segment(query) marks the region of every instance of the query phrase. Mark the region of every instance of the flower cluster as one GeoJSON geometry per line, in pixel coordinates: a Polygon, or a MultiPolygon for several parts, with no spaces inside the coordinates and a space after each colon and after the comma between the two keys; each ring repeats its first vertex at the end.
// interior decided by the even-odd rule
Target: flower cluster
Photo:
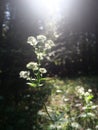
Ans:
{"type": "Polygon", "coordinates": [[[30,62],[25,66],[29,69],[31,69],[35,71],[36,70],[38,70],[38,66],[37,62],[30,62]]]}
{"type": "Polygon", "coordinates": [[[55,46],[54,42],[52,40],[48,40],[45,45],[46,50],[47,49],[51,49],[54,45],[55,46]]]}
{"type": "Polygon", "coordinates": [[[43,47],[44,44],[44,48],[40,48],[44,50],[50,49],[54,46],[55,46],[54,42],[51,40],[47,40],[47,38],[43,35],[38,35],[37,38],[36,38],[32,36],[28,37],[27,43],[34,47],[36,47],[38,44],[39,47],[43,47]],[[40,44],[41,42],[41,46],[40,44]]]}
{"type": "Polygon", "coordinates": [[[37,51],[36,56],[37,54],[37,59],[43,60],[45,56],[45,54],[41,52],[38,53],[37,51]]]}
{"type": "Polygon", "coordinates": [[[31,45],[32,46],[33,46],[34,51],[37,57],[37,59],[43,60],[45,58],[48,60],[50,60],[50,57],[48,53],[50,49],[51,51],[51,48],[55,46],[54,42],[51,40],[49,40],[45,37],[47,36],[42,35],[38,35],[36,38],[32,36],[28,37],[27,43],[31,45]]]}
{"type": "Polygon", "coordinates": [[[30,72],[28,71],[20,71],[19,76],[20,74],[20,78],[28,79],[30,75],[30,72]]]}
{"type": "Polygon", "coordinates": [[[37,41],[33,36],[29,36],[31,37],[28,37],[27,42],[29,44],[32,46],[33,46],[37,45],[37,41]]]}
{"type": "Polygon", "coordinates": [[[84,102],[88,102],[93,98],[92,91],[91,89],[87,89],[89,90],[85,92],[84,88],[81,86],[77,86],[76,89],[77,93],[76,93],[79,97],[81,100],[82,98],[86,101],[84,102]]]}
{"type": "Polygon", "coordinates": [[[43,73],[47,73],[47,70],[45,68],[41,68],[39,69],[40,73],[45,74],[43,73]]]}
{"type": "Polygon", "coordinates": [[[77,86],[76,88],[77,94],[82,95],[84,95],[85,92],[83,87],[81,86],[77,86]]]}
{"type": "Polygon", "coordinates": [[[47,70],[46,69],[41,67],[41,61],[45,58],[47,54],[47,50],[51,49],[54,45],[53,41],[51,40],[47,40],[46,36],[42,35],[38,35],[36,38],[32,36],[28,37],[27,42],[29,44],[32,46],[33,46],[34,52],[36,54],[37,62],[29,62],[26,66],[26,68],[32,71],[33,71],[34,77],[33,79],[30,75],[30,71],[21,71],[20,74],[20,78],[23,78],[30,81],[27,83],[27,84],[32,87],[34,87],[38,86],[38,87],[42,85],[41,81],[44,81],[42,80],[46,78],[43,78],[43,74],[47,73],[47,70]]]}
{"type": "Polygon", "coordinates": [[[46,36],[42,35],[38,35],[37,37],[37,41],[43,43],[47,40],[46,36]]]}

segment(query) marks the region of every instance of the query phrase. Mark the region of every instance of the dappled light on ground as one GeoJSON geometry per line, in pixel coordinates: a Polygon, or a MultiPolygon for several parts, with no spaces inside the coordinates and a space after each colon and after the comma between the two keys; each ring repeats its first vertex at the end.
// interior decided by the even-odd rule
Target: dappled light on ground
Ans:
{"type": "Polygon", "coordinates": [[[38,121],[43,120],[41,126],[43,129],[44,130],[45,127],[50,130],[52,129],[55,130],[67,130],[82,129],[84,130],[88,128],[93,128],[97,127],[98,123],[98,107],[97,96],[95,99],[95,95],[97,95],[98,95],[98,87],[95,86],[98,84],[98,77],[79,77],[81,78],[66,79],[52,78],[49,82],[53,85],[52,92],[46,104],[47,104],[47,108],[49,113],[50,113],[51,117],[54,121],[54,124],[51,124],[51,121],[45,111],[44,106],[43,109],[38,112],[40,113],[38,113],[41,119],[38,121]],[[96,94],[94,92],[96,87],[97,91],[96,89],[96,94]],[[90,125],[90,121],[94,122],[90,125]],[[92,86],[93,84],[93,88],[92,86]],[[94,94],[94,98],[93,96],[94,94]]]}

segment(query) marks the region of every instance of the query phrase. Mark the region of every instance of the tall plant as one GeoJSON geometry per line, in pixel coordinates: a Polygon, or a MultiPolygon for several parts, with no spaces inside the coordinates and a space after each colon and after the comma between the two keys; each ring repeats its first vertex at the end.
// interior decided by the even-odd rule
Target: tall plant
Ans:
{"type": "MultiPolygon", "coordinates": [[[[39,90],[42,85],[43,87],[43,82],[47,79],[42,76],[46,73],[47,73],[47,72],[46,68],[43,68],[42,66],[42,62],[44,59],[45,58],[50,59],[49,54],[48,56],[49,52],[53,46],[55,46],[54,42],[51,40],[47,40],[46,36],[42,35],[38,35],[36,38],[32,36],[28,37],[27,43],[31,45],[33,48],[33,50],[36,56],[36,60],[38,61],[32,61],[27,64],[26,67],[28,70],[29,71],[21,71],[19,74],[21,79],[22,78],[23,78],[27,80],[27,81],[26,85],[27,84],[31,87],[35,88],[39,88],[39,90]],[[29,70],[30,70],[32,71],[34,76],[32,77],[29,70]]],[[[55,123],[50,115],[46,106],[45,103],[43,103],[45,110],[52,123],[55,124],[55,123]]]]}
{"type": "Polygon", "coordinates": [[[29,62],[26,66],[26,68],[32,71],[34,75],[34,77],[31,76],[30,71],[21,71],[20,74],[20,78],[23,78],[27,80],[27,81],[26,85],[27,84],[31,87],[39,87],[43,86],[43,80],[44,82],[45,78],[43,78],[43,76],[46,72],[47,74],[47,72],[46,68],[43,68],[42,65],[42,60],[43,62],[44,58],[48,58],[49,60],[48,52],[49,54],[49,50],[51,50],[51,48],[55,45],[53,41],[51,40],[47,40],[46,36],[42,35],[38,35],[36,38],[32,36],[28,37],[27,43],[31,45],[33,48],[33,50],[36,56],[37,61],[33,61],[29,62]]]}

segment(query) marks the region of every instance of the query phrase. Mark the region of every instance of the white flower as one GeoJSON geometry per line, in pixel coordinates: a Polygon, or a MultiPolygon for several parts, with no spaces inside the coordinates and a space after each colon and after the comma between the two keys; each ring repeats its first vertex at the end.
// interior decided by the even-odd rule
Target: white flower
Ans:
{"type": "Polygon", "coordinates": [[[98,125],[96,125],[95,128],[98,129],[98,125]]]}
{"type": "Polygon", "coordinates": [[[35,62],[30,62],[25,66],[29,69],[38,70],[38,64],[35,62]]]}
{"type": "Polygon", "coordinates": [[[80,95],[84,95],[85,91],[84,93],[84,88],[80,86],[78,86],[77,85],[76,90],[80,95]]]}
{"type": "Polygon", "coordinates": [[[40,110],[39,112],[38,110],[38,115],[42,115],[40,116],[45,115],[46,115],[46,113],[40,110]]]}
{"type": "Polygon", "coordinates": [[[58,130],[61,130],[62,128],[61,124],[60,126],[59,124],[57,127],[58,130]]]}
{"type": "Polygon", "coordinates": [[[62,93],[62,90],[56,90],[56,93],[62,93]]]}
{"type": "Polygon", "coordinates": [[[78,107],[82,105],[81,104],[79,103],[74,106],[78,107]]]}
{"type": "Polygon", "coordinates": [[[49,127],[49,129],[55,129],[56,125],[51,124],[49,127]]]}
{"type": "Polygon", "coordinates": [[[39,71],[44,74],[45,73],[48,71],[44,68],[40,68],[39,71]]]}
{"type": "Polygon", "coordinates": [[[97,107],[97,105],[95,105],[91,106],[92,109],[96,109],[97,107]]]}
{"type": "Polygon", "coordinates": [[[93,130],[91,128],[87,128],[86,130],[93,130]]]}
{"type": "Polygon", "coordinates": [[[93,103],[92,101],[89,102],[91,106],[93,103]]]}
{"type": "Polygon", "coordinates": [[[47,38],[43,35],[38,35],[37,38],[38,42],[44,43],[45,42],[47,38]]]}
{"type": "Polygon", "coordinates": [[[29,38],[28,36],[27,43],[30,44],[32,46],[38,45],[37,44],[37,39],[36,41],[35,37],[31,36],[29,38]]]}
{"type": "Polygon", "coordinates": [[[62,100],[65,102],[69,101],[69,99],[65,98],[62,100]]]}
{"type": "Polygon", "coordinates": [[[89,92],[87,92],[83,95],[88,96],[90,95],[89,92]]]}
{"type": "Polygon", "coordinates": [[[51,47],[47,42],[45,45],[45,49],[51,49],[51,47]]]}
{"type": "Polygon", "coordinates": [[[87,108],[87,106],[83,107],[82,106],[82,110],[86,110],[87,108]]]}
{"type": "Polygon", "coordinates": [[[30,76],[30,72],[28,71],[21,71],[19,74],[21,79],[22,78],[26,79],[30,76]]]}
{"type": "Polygon", "coordinates": [[[37,53],[37,59],[43,60],[43,59],[45,55],[44,53],[37,53]]]}
{"type": "Polygon", "coordinates": [[[95,114],[90,112],[86,114],[91,117],[95,117],[95,114]]]}
{"type": "Polygon", "coordinates": [[[87,114],[86,113],[82,113],[81,115],[80,113],[80,117],[85,118],[87,117],[87,114]]]}
{"type": "Polygon", "coordinates": [[[88,92],[92,92],[92,90],[90,89],[88,89],[88,92]]]}
{"type": "Polygon", "coordinates": [[[81,129],[81,128],[80,124],[76,122],[72,122],[71,125],[73,128],[81,129]]]}
{"type": "Polygon", "coordinates": [[[46,44],[45,42],[45,47],[46,49],[50,49],[54,46],[55,46],[54,42],[51,40],[47,40],[46,44]]]}

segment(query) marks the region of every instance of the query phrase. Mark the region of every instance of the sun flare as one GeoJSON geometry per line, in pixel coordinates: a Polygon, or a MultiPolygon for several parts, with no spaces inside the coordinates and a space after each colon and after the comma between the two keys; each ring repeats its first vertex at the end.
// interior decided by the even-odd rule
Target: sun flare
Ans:
{"type": "Polygon", "coordinates": [[[50,14],[53,14],[59,11],[60,9],[60,1],[62,0],[42,0],[42,3],[47,10],[50,14]]]}

